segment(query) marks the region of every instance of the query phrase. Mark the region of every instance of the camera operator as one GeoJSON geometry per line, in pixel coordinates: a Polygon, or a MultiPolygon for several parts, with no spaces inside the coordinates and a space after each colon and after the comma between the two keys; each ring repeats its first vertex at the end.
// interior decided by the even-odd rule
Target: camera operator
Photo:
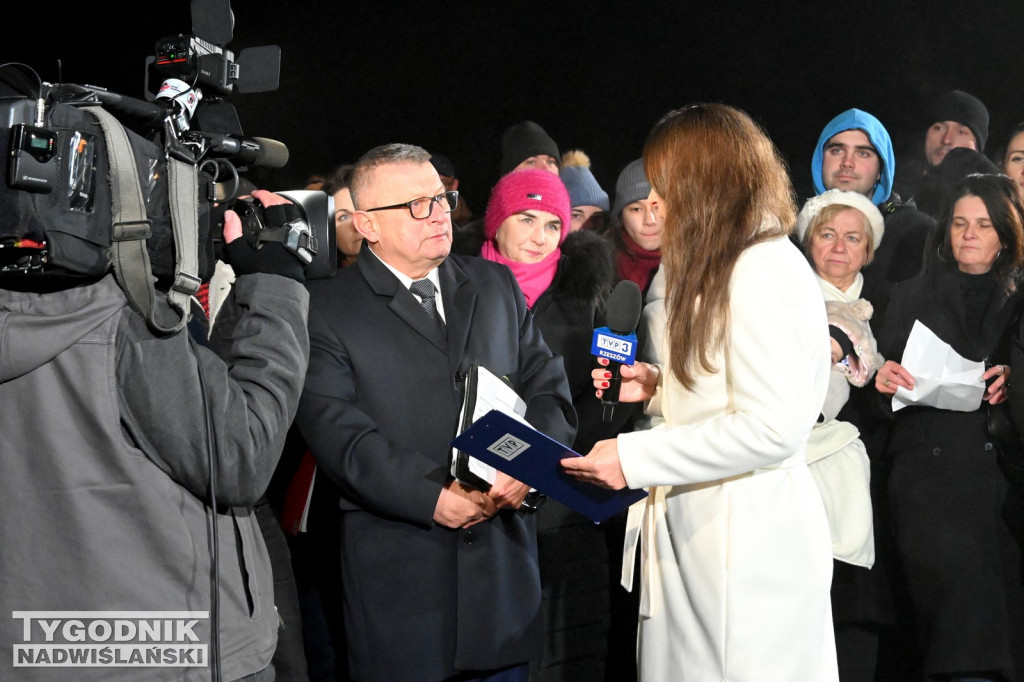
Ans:
{"type": "MultiPolygon", "coordinates": [[[[270,680],[278,626],[268,556],[251,507],[268,486],[297,406],[308,359],[307,296],[301,262],[280,243],[267,243],[257,250],[244,239],[237,214],[225,212],[223,258],[238,276],[207,340],[198,345],[186,331],[156,336],[129,303],[114,276],[42,286],[31,277],[0,279],[0,548],[0,679],[270,680]],[[121,624],[111,632],[112,611],[124,618],[169,623],[161,642],[180,638],[183,644],[211,645],[206,666],[172,665],[121,667],[22,667],[15,652],[20,645],[54,644],[69,650],[92,643],[114,646],[121,624]],[[181,623],[181,612],[208,612],[194,627],[181,623]],[[14,612],[65,612],[30,620],[14,612]]],[[[264,206],[289,203],[286,198],[262,190],[252,193],[264,206]]],[[[152,646],[140,637],[130,641],[144,649],[152,646]]]]}

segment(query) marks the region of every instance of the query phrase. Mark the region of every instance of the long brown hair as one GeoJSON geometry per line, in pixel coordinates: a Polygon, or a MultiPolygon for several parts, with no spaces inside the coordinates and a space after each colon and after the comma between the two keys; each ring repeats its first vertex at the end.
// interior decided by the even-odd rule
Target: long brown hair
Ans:
{"type": "Polygon", "coordinates": [[[667,330],[671,351],[671,369],[684,388],[692,389],[700,369],[714,373],[713,356],[722,348],[729,323],[729,284],[736,262],[744,250],[760,242],[785,236],[796,220],[795,194],[783,159],[764,131],[744,111],[722,104],[702,103],[669,112],[651,131],[643,152],[645,174],[665,205],[661,210],[666,217],[661,250],[667,281],[667,330]]]}

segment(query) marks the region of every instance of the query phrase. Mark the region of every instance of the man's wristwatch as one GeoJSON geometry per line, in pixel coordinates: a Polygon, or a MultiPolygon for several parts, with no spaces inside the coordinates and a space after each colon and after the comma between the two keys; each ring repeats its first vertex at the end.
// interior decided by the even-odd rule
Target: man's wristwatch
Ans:
{"type": "Polygon", "coordinates": [[[526,496],[519,508],[519,511],[530,513],[534,513],[543,505],[547,498],[544,494],[536,490],[531,490],[526,496]]]}

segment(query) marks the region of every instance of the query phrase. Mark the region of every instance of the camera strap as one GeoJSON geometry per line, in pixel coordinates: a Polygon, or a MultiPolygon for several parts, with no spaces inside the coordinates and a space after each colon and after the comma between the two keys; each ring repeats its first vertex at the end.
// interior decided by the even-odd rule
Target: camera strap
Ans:
{"type": "Polygon", "coordinates": [[[138,173],[128,136],[115,117],[98,105],[84,107],[96,119],[104,133],[109,160],[112,201],[112,241],[110,257],[116,276],[132,306],[144,316],[151,328],[160,333],[177,332],[187,323],[190,313],[190,299],[198,290],[201,283],[198,273],[198,219],[195,208],[198,202],[198,180],[196,167],[173,158],[168,158],[168,186],[171,221],[175,243],[175,281],[165,297],[156,293],[147,245],[152,229],[147,215],[138,173]]]}

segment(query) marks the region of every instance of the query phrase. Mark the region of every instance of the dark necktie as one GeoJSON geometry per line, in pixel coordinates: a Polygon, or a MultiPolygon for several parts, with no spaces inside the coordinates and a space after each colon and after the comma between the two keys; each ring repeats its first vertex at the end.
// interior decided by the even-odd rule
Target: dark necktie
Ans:
{"type": "Polygon", "coordinates": [[[410,286],[410,291],[420,298],[420,303],[426,313],[444,330],[444,323],[439,314],[435,301],[436,288],[432,282],[428,279],[423,279],[413,282],[410,286]]]}

